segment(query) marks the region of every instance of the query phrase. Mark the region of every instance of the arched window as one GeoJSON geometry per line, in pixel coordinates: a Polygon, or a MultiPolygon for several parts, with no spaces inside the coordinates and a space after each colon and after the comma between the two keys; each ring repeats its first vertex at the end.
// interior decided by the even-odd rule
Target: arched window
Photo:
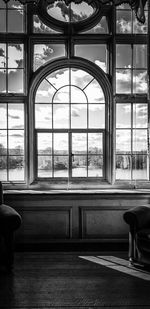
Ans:
{"type": "Polygon", "coordinates": [[[40,70],[35,76],[31,90],[31,109],[34,101],[34,143],[35,161],[34,172],[35,178],[40,179],[51,178],[82,178],[86,179],[99,178],[105,178],[106,174],[105,156],[106,140],[106,131],[108,131],[108,120],[107,118],[109,106],[111,88],[108,80],[105,74],[102,70],[97,75],[97,69],[96,65],[91,65],[89,61],[76,58],[71,61],[63,58],[58,61],[53,62],[51,65],[47,65],[45,69],[40,70]]]}

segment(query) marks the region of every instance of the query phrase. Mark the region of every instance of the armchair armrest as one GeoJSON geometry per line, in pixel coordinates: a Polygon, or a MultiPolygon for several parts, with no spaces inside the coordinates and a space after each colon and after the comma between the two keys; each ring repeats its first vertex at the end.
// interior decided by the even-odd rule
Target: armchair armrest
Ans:
{"type": "Polygon", "coordinates": [[[138,206],[129,210],[124,213],[123,217],[125,221],[130,227],[131,230],[139,230],[143,228],[150,227],[150,207],[146,206],[138,206]]]}
{"type": "Polygon", "coordinates": [[[3,204],[1,204],[0,207],[0,230],[2,233],[6,231],[13,231],[19,228],[21,224],[21,217],[17,211],[11,207],[7,205],[3,204]]]}

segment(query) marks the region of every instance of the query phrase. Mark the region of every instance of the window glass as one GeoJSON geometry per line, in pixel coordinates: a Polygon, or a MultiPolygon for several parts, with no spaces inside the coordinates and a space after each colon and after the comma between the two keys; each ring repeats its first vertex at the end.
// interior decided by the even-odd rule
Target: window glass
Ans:
{"type": "Polygon", "coordinates": [[[105,72],[106,72],[107,68],[107,54],[106,45],[94,44],[96,45],[83,44],[85,45],[75,45],[75,54],[76,56],[84,58],[89,60],[93,62],[97,65],[105,72]]]}
{"type": "Polygon", "coordinates": [[[123,44],[117,44],[116,47],[116,92],[119,93],[136,93],[138,94],[147,93],[147,70],[146,72],[147,64],[147,47],[146,45],[138,44],[133,45],[123,44]]]}
{"type": "Polygon", "coordinates": [[[25,159],[24,142],[24,105],[20,103],[19,104],[15,103],[6,103],[4,104],[0,104],[0,114],[3,119],[0,126],[0,181],[24,181],[25,175],[25,168],[24,163],[25,159]]]}
{"type": "Polygon", "coordinates": [[[37,157],[37,174],[39,178],[80,177],[103,177],[103,133],[94,130],[101,130],[105,129],[105,102],[103,90],[100,85],[92,75],[83,70],[71,67],[73,68],[63,68],[49,74],[44,79],[39,85],[36,91],[35,98],[35,125],[37,137],[37,148],[36,153],[37,157]],[[46,129],[50,129],[51,133],[46,132],[46,129]],[[49,153],[49,148],[52,151],[49,153]]]}
{"type": "Polygon", "coordinates": [[[65,45],[63,44],[35,44],[34,47],[34,71],[38,69],[38,68],[46,63],[51,61],[54,59],[65,56],[65,45]]]}
{"type": "Polygon", "coordinates": [[[11,43],[7,44],[0,43],[0,75],[1,79],[0,90],[1,93],[23,93],[24,91],[24,45],[22,44],[15,44],[11,43]]]}
{"type": "Polygon", "coordinates": [[[144,24],[141,24],[137,19],[135,15],[135,12],[131,10],[130,6],[127,4],[123,4],[119,6],[117,6],[116,11],[116,33],[125,34],[129,34],[133,33],[134,34],[146,34],[148,30],[148,15],[147,8],[145,5],[144,15],[145,13],[145,18],[146,20],[144,24]]]}
{"type": "MultiPolygon", "coordinates": [[[[15,1],[11,0],[6,4],[0,4],[0,32],[17,33],[21,33],[25,32],[25,8],[19,1],[15,1]]],[[[2,0],[1,2],[3,2],[2,0]]]]}
{"type": "Polygon", "coordinates": [[[80,21],[83,21],[91,16],[94,12],[94,10],[92,6],[87,3],[88,2],[83,1],[80,3],[72,3],[68,5],[66,5],[65,1],[59,0],[47,6],[47,12],[49,15],[57,20],[64,22],[67,22],[76,23],[80,21]]]}
{"type": "Polygon", "coordinates": [[[53,34],[54,33],[58,33],[58,32],[44,24],[37,15],[33,15],[33,32],[36,33],[41,33],[39,34],[45,33],[49,33],[53,34]]]}

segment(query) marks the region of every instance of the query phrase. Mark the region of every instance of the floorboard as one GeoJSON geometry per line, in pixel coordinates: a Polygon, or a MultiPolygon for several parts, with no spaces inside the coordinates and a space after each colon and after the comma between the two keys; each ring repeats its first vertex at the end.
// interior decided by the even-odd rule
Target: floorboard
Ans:
{"type": "MultiPolygon", "coordinates": [[[[7,274],[2,266],[0,270],[0,308],[15,309],[58,309],[62,308],[66,309],[77,308],[83,309],[102,308],[141,309],[150,308],[150,283],[149,281],[121,271],[114,267],[109,267],[116,256],[117,263],[121,263],[123,258],[124,267],[128,266],[126,254],[102,252],[88,253],[78,252],[74,253],[44,252],[19,252],[15,254],[14,270],[12,274],[7,274]],[[100,257],[103,261],[103,254],[109,260],[110,255],[110,262],[105,265],[92,262],[85,258],[89,256],[100,257]]],[[[146,273],[146,276],[150,275],[146,273]]]]}

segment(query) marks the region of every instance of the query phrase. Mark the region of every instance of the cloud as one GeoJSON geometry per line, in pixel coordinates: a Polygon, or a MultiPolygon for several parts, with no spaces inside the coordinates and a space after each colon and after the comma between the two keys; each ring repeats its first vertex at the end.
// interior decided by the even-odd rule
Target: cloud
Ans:
{"type": "Polygon", "coordinates": [[[106,63],[99,60],[95,60],[95,64],[99,66],[105,73],[106,71],[106,63]]]}
{"type": "Polygon", "coordinates": [[[72,117],[79,117],[80,116],[78,112],[76,111],[78,110],[73,109],[71,113],[72,117]]]}
{"type": "Polygon", "coordinates": [[[122,18],[117,21],[117,25],[119,29],[119,32],[124,33],[131,33],[131,21],[128,21],[122,18]]]}
{"type": "Polygon", "coordinates": [[[16,119],[20,119],[20,116],[16,116],[14,115],[8,114],[9,118],[16,119]]]}

